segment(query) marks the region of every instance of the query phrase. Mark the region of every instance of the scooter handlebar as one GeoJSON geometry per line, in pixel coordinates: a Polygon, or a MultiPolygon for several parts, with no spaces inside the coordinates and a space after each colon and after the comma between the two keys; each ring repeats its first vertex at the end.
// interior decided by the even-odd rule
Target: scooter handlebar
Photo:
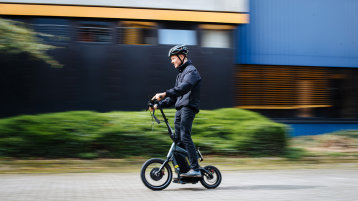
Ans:
{"type": "Polygon", "coordinates": [[[152,101],[151,99],[148,103],[148,107],[152,108],[153,110],[155,105],[160,105],[160,102],[158,100],[154,99],[152,101]]]}

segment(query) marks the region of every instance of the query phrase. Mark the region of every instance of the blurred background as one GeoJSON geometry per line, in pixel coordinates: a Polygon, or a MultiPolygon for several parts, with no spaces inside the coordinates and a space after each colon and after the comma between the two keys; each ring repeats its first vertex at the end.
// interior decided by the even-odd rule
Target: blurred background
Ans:
{"type": "Polygon", "coordinates": [[[59,0],[55,1],[23,0],[0,0],[0,14],[2,18],[23,22],[27,28],[34,30],[45,43],[59,48],[52,49],[47,53],[63,66],[56,69],[44,61],[35,59],[27,53],[12,54],[2,51],[0,55],[0,80],[1,84],[0,113],[1,118],[25,114],[34,114],[81,110],[89,110],[101,112],[120,110],[136,111],[145,109],[147,100],[157,92],[161,92],[173,86],[177,72],[170,63],[166,53],[172,46],[178,44],[187,44],[190,50],[189,56],[203,77],[201,104],[201,109],[214,109],[227,107],[248,109],[262,114],[277,122],[289,124],[291,136],[320,134],[345,129],[358,129],[358,87],[355,83],[358,77],[358,20],[358,2],[354,0],[217,0],[176,1],[170,0],[146,1],[103,0],[79,1],[59,0]],[[56,37],[49,37],[43,34],[49,34],[56,37]]]}

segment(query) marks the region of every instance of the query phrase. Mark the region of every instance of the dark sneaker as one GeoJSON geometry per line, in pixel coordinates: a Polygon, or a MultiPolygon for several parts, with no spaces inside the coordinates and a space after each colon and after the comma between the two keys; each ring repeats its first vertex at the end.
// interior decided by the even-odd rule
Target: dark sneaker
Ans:
{"type": "Polygon", "coordinates": [[[186,173],[181,174],[181,177],[201,177],[201,172],[200,171],[196,171],[192,169],[191,169],[186,173]]]}

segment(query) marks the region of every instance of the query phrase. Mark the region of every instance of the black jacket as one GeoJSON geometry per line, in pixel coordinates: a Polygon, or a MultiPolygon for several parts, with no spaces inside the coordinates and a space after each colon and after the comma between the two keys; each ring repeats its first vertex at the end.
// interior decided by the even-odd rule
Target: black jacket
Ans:
{"type": "Polygon", "coordinates": [[[200,93],[201,79],[199,72],[197,70],[192,64],[190,60],[189,60],[177,68],[179,72],[176,79],[175,87],[166,91],[166,97],[161,103],[163,107],[169,107],[175,103],[175,107],[177,110],[183,107],[189,107],[195,110],[196,113],[199,112],[200,97],[200,93]]]}

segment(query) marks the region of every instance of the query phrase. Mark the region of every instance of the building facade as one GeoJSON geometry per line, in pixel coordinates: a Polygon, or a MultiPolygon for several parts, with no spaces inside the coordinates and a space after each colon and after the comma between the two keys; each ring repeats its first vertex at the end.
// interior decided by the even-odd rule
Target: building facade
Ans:
{"type": "Polygon", "coordinates": [[[50,38],[42,38],[47,42],[60,48],[50,51],[51,55],[65,66],[60,69],[52,68],[42,62],[36,61],[25,55],[0,55],[0,73],[2,92],[0,108],[2,117],[15,115],[74,110],[94,110],[103,112],[114,110],[145,110],[147,100],[155,93],[172,87],[176,73],[166,56],[169,48],[176,44],[187,44],[191,50],[190,58],[203,76],[202,95],[202,109],[212,109],[226,107],[237,107],[259,112],[279,122],[291,124],[293,136],[325,133],[345,129],[358,129],[358,86],[354,83],[358,78],[358,21],[355,20],[358,15],[358,2],[354,0],[214,0],[179,1],[167,0],[149,1],[101,0],[83,1],[56,0],[52,1],[28,0],[0,0],[0,17],[23,21],[36,31],[57,36],[50,38]]]}
{"type": "Polygon", "coordinates": [[[236,106],[257,111],[278,121],[291,124],[293,135],[318,134],[344,129],[358,129],[358,86],[355,82],[358,78],[358,22],[356,18],[358,14],[358,2],[353,0],[342,1],[333,0],[250,0],[250,23],[239,27],[237,44],[238,50],[236,56],[237,71],[236,88],[236,106]]]}
{"type": "Polygon", "coordinates": [[[189,46],[191,59],[200,72],[203,79],[202,90],[202,109],[209,109],[224,107],[233,107],[234,103],[235,35],[236,28],[248,22],[248,0],[175,1],[171,0],[151,1],[133,1],[115,0],[101,1],[97,0],[89,1],[71,1],[67,0],[49,1],[7,1],[1,0],[0,5],[0,13],[1,17],[25,22],[28,26],[38,32],[56,36],[43,38],[47,43],[60,47],[48,53],[63,64],[63,68],[52,68],[40,61],[36,61],[24,54],[18,55],[0,54],[1,69],[2,95],[0,107],[2,117],[23,114],[31,114],[72,110],[94,110],[102,112],[116,110],[142,110],[146,108],[147,101],[155,93],[173,87],[177,72],[171,64],[167,56],[168,50],[175,44],[185,44],[189,46]]]}

